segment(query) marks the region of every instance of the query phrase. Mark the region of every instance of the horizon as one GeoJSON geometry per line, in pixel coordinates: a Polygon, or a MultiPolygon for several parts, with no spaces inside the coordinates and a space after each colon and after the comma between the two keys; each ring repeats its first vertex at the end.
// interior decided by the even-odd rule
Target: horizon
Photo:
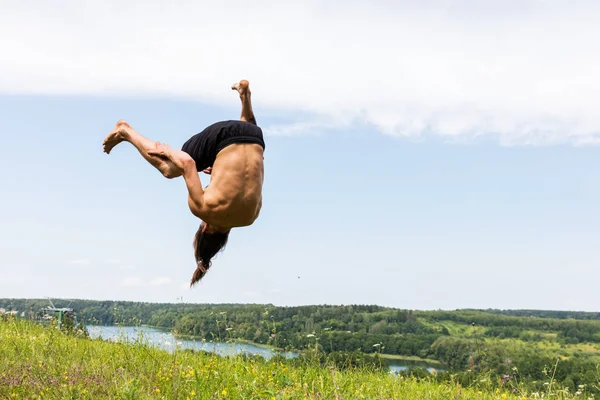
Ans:
{"type": "MultiPolygon", "coordinates": [[[[446,312],[461,311],[479,311],[483,312],[490,311],[521,311],[525,312],[530,311],[555,312],[568,313],[591,314],[600,313],[600,311],[593,311],[549,309],[529,309],[517,308],[513,309],[491,308],[469,308],[445,309],[441,308],[437,309],[409,309],[393,306],[387,306],[376,304],[369,304],[365,303],[359,304],[309,304],[287,305],[281,305],[270,303],[189,303],[178,301],[170,302],[110,299],[62,298],[51,298],[49,300],[71,302],[77,301],[127,303],[134,303],[160,305],[187,305],[210,306],[270,306],[284,308],[317,307],[347,307],[352,306],[367,307],[371,306],[397,310],[426,312],[433,311],[442,311],[446,312]]],[[[5,300],[30,301],[41,301],[48,300],[47,298],[0,298],[0,301],[5,300]]],[[[541,317],[544,318],[554,318],[552,317],[541,317]]]]}
{"type": "MultiPolygon", "coordinates": [[[[0,16],[0,129],[3,141],[0,221],[0,297],[64,297],[164,303],[182,298],[191,303],[269,304],[369,304],[413,310],[515,309],[593,312],[599,303],[600,215],[600,117],[596,110],[600,93],[600,41],[600,3],[585,0],[576,7],[560,2],[450,2],[432,0],[426,3],[380,1],[370,7],[354,0],[341,7],[321,2],[251,4],[238,1],[168,7],[155,2],[91,2],[54,5],[38,1],[7,5],[0,16]],[[266,140],[262,214],[252,226],[235,229],[205,277],[191,290],[188,283],[196,266],[191,243],[200,221],[189,212],[183,179],[166,180],[126,142],[105,155],[101,143],[119,119],[124,119],[144,136],[179,148],[191,136],[217,120],[239,118],[239,98],[230,85],[242,79],[249,79],[254,111],[266,140]]],[[[209,176],[199,174],[204,187],[209,176]]]]}

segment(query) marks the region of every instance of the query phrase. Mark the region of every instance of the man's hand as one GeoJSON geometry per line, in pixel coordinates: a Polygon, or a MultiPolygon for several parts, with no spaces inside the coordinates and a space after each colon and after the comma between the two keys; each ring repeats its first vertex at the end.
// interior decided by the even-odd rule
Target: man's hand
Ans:
{"type": "Polygon", "coordinates": [[[152,156],[156,156],[165,160],[170,161],[177,167],[184,171],[185,168],[185,164],[190,161],[193,161],[189,155],[183,151],[175,150],[167,144],[162,144],[157,142],[155,149],[148,150],[148,154],[152,156]]]}

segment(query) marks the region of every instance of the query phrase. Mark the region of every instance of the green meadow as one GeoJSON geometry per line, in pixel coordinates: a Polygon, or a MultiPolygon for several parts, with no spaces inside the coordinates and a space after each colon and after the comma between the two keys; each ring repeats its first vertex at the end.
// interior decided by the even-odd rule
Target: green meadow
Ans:
{"type": "Polygon", "coordinates": [[[0,322],[0,399],[289,399],[532,399],[541,398],[564,399],[595,398],[583,385],[575,391],[563,387],[553,379],[551,370],[540,390],[531,390],[521,382],[517,370],[505,383],[483,373],[475,374],[467,385],[452,379],[451,375],[443,381],[437,380],[436,375],[393,375],[386,371],[368,366],[339,369],[336,363],[330,363],[319,354],[306,351],[303,356],[292,360],[276,357],[266,360],[262,358],[242,356],[222,357],[213,353],[184,350],[166,351],[147,345],[142,336],[132,343],[112,342],[89,338],[83,329],[60,330],[53,324],[44,325],[24,319],[5,317],[0,322]]]}

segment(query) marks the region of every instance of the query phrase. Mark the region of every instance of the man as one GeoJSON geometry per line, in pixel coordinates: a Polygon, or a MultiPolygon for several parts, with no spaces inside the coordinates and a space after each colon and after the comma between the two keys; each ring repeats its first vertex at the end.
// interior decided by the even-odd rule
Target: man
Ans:
{"type": "Polygon", "coordinates": [[[237,90],[241,99],[242,107],[240,120],[221,121],[209,126],[201,132],[191,137],[182,147],[181,151],[148,139],[144,137],[123,120],[119,121],[114,129],[104,140],[104,151],[108,154],[118,144],[124,141],[131,143],[149,163],[159,170],[168,179],[183,176],[188,190],[188,204],[191,212],[202,221],[193,242],[197,267],[191,280],[191,286],[202,279],[211,265],[211,259],[226,245],[230,231],[234,227],[250,226],[258,218],[262,205],[262,190],[264,175],[264,154],[265,145],[261,128],[257,127],[251,104],[251,94],[248,80],[243,80],[231,86],[233,90],[237,90]],[[210,185],[203,189],[199,176],[199,170],[211,175],[210,185]]]}

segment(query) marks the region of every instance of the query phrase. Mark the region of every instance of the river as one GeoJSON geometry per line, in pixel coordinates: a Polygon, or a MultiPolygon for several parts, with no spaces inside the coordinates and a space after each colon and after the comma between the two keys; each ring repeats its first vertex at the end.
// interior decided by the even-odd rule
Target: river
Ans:
{"type": "MultiPolygon", "coordinates": [[[[276,354],[281,354],[288,358],[294,358],[298,354],[294,352],[278,352],[267,348],[245,343],[235,342],[213,342],[198,340],[177,338],[171,333],[164,330],[142,326],[138,327],[128,326],[121,327],[117,326],[87,326],[90,337],[113,341],[141,342],[151,346],[155,346],[168,351],[172,351],[175,349],[189,349],[196,350],[211,351],[223,356],[232,356],[236,354],[245,353],[261,356],[267,360],[276,354]]],[[[431,372],[435,367],[422,363],[404,363],[400,360],[387,360],[389,366],[390,372],[397,373],[408,368],[411,365],[417,365],[427,369],[431,372]]]]}

